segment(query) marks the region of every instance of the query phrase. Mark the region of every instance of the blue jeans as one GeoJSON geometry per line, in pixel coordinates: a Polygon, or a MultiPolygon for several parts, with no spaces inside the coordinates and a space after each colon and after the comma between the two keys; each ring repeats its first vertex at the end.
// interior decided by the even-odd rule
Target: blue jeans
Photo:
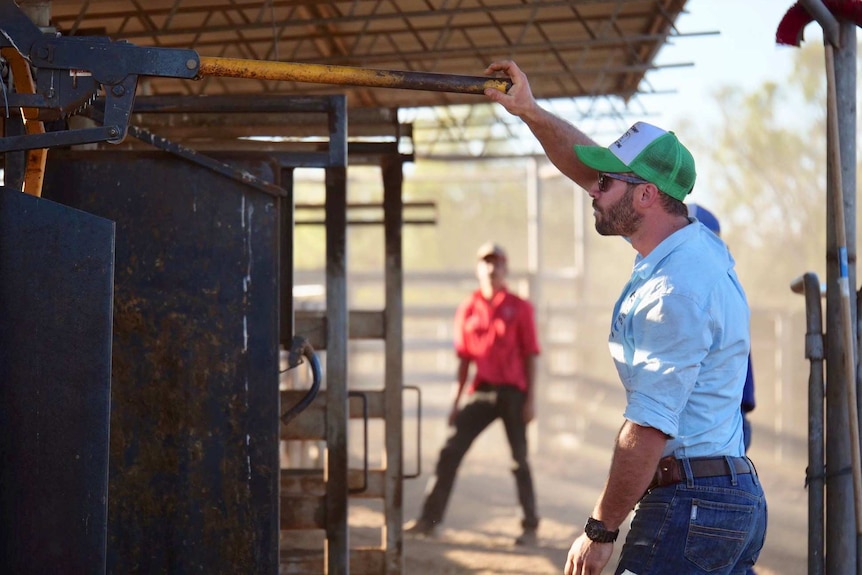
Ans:
{"type": "Polygon", "coordinates": [[[676,484],[655,488],[646,493],[636,507],[630,530],[625,542],[615,574],[656,575],[746,575],[754,564],[764,544],[767,522],[767,504],[756,473],[738,474],[734,472],[725,476],[688,479],[676,484]]]}

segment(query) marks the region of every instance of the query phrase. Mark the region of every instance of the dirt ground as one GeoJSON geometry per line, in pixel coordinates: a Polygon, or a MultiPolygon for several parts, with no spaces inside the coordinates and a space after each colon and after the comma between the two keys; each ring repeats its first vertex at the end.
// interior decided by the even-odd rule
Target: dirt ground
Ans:
{"type": "MultiPolygon", "coordinates": [[[[530,428],[531,460],[542,522],[539,529],[539,546],[527,549],[514,546],[512,541],[519,533],[519,513],[505,436],[500,423],[496,422],[478,439],[463,462],[445,520],[434,538],[404,537],[405,575],[490,575],[561,574],[570,543],[578,535],[598,496],[606,475],[614,436],[621,421],[618,411],[607,412],[602,406],[615,403],[612,399],[585,405],[580,417],[572,416],[560,427],[573,429],[573,433],[547,431],[535,424],[530,428]]],[[[767,433],[760,433],[760,445],[755,444],[750,454],[758,468],[768,499],[770,519],[767,541],[756,569],[758,575],[804,575],[807,570],[807,493],[804,488],[805,453],[777,447],[767,433]]],[[[443,420],[445,396],[436,407],[432,396],[423,410],[422,474],[419,479],[405,481],[404,504],[405,521],[415,517],[421,504],[423,492],[446,432],[443,420]]],[[[415,465],[415,454],[409,448],[410,438],[405,437],[405,468],[415,465]]],[[[363,513],[374,513],[369,509],[352,509],[351,525],[361,524],[363,513]]],[[[544,408],[546,418],[554,416],[553,406],[544,408]]],[[[612,573],[615,557],[603,573],[612,573]]],[[[755,420],[755,441],[758,437],[758,425],[755,420]]],[[[626,536],[623,525],[620,542],[626,536]]]]}

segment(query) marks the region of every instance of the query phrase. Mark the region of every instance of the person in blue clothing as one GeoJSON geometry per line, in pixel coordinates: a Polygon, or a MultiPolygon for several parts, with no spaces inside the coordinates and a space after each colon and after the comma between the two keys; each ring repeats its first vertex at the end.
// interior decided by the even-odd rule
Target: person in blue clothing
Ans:
{"type": "MultiPolygon", "coordinates": [[[[744,447],[746,452],[750,449],[752,433],[751,428],[751,424],[748,418],[748,413],[754,410],[755,406],[754,376],[751,355],[749,353],[747,375],[744,386],[741,405],[744,447]]],[[[689,204],[688,209],[689,215],[697,219],[718,236],[721,237],[721,227],[719,221],[715,215],[706,208],[697,204],[689,204]]]]}
{"type": "Polygon", "coordinates": [[[623,236],[637,253],[631,275],[614,307],[610,322],[609,349],[626,394],[626,402],[605,485],[580,536],[570,546],[563,575],[599,575],[610,561],[621,524],[634,512],[614,575],[742,575],[755,564],[766,538],[767,504],[756,470],[744,452],[740,406],[750,350],[750,311],[729,250],[719,237],[689,215],[684,201],[695,186],[695,160],[674,133],[639,121],[608,147],[598,145],[575,126],[543,109],[533,96],[526,74],[512,61],[492,62],[485,74],[504,73],[513,83],[506,93],[488,89],[484,95],[526,123],[555,167],[587,191],[592,203],[596,229],[602,236],[623,236]]]}

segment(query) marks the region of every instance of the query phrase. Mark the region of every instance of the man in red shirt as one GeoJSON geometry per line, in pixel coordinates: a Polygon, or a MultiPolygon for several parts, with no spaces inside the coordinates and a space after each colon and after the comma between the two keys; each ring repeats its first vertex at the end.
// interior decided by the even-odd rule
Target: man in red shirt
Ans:
{"type": "Polygon", "coordinates": [[[540,353],[535,326],[533,306],[527,301],[509,292],[506,287],[507,259],[505,251],[498,245],[489,242],[481,246],[477,254],[476,274],[480,286],[458,308],[455,318],[455,348],[459,361],[453,404],[448,421],[452,431],[440,453],[434,480],[430,483],[420,516],[405,527],[407,534],[430,535],[443,518],[460,462],[476,438],[498,417],[503,421],[514,462],[513,472],[516,480],[519,501],[523,509],[522,534],[516,540],[517,545],[535,545],[538,522],[534,490],[528,459],[526,428],[535,415],[535,358],[540,353]],[[470,385],[466,386],[471,362],[476,364],[475,374],[470,385]],[[458,406],[466,387],[467,401],[462,409],[458,406]]]}

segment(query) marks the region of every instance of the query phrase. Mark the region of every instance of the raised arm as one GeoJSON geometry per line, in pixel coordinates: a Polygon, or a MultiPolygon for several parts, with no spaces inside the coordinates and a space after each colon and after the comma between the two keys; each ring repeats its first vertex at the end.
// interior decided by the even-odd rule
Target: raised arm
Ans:
{"type": "Polygon", "coordinates": [[[587,190],[596,180],[597,173],[580,162],[573,150],[573,145],[597,145],[594,141],[570,123],[540,107],[533,96],[526,74],[512,61],[498,61],[491,64],[485,71],[486,75],[503,73],[511,79],[513,85],[506,94],[494,89],[489,89],[484,92],[489,99],[500,104],[510,113],[520,118],[529,128],[539,141],[551,162],[565,175],[587,190]]]}

